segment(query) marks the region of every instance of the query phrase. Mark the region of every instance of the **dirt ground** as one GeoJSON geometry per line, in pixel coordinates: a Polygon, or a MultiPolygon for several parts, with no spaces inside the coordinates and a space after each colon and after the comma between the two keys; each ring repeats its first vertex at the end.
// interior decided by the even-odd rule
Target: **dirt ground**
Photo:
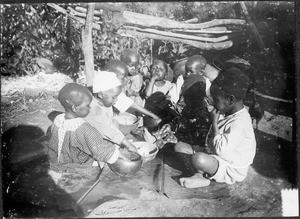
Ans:
{"type": "MultiPolygon", "coordinates": [[[[281,203],[281,189],[291,188],[296,186],[296,165],[293,158],[295,154],[291,142],[286,141],[264,133],[256,131],[257,145],[257,153],[254,162],[250,168],[248,176],[244,182],[235,184],[231,186],[225,186],[230,193],[224,197],[218,197],[218,192],[215,192],[215,198],[211,198],[199,195],[199,197],[179,199],[173,199],[157,193],[150,184],[146,185],[141,184],[133,193],[128,192],[128,188],[120,186],[118,194],[106,195],[101,197],[100,193],[92,192],[81,205],[81,214],[76,213],[72,210],[63,209],[59,206],[59,202],[54,205],[41,204],[45,196],[51,198],[51,186],[39,188],[35,183],[44,184],[39,180],[39,176],[37,173],[33,181],[29,173],[30,180],[27,180],[27,185],[23,184],[22,188],[15,185],[15,190],[19,196],[5,196],[10,193],[4,190],[4,199],[7,203],[4,208],[5,217],[69,217],[76,216],[101,217],[195,217],[207,216],[214,217],[220,216],[237,217],[259,217],[282,216],[281,203]],[[21,198],[23,190],[30,190],[32,194],[24,198],[21,198]]],[[[2,131],[4,135],[12,127],[20,126],[35,127],[34,133],[22,133],[34,139],[46,131],[51,122],[47,115],[53,111],[62,111],[62,108],[54,97],[45,97],[27,104],[28,112],[22,112],[12,117],[8,112],[2,115],[2,131]]],[[[42,172],[38,159],[36,164],[31,164],[27,169],[28,173],[37,172],[42,172]]],[[[9,182],[12,172],[7,175],[3,175],[3,182],[4,186],[9,183],[11,192],[13,189],[13,183],[17,181],[9,182]]],[[[101,191],[101,185],[99,185],[95,191],[101,191]]],[[[122,184],[122,179],[118,178],[120,184],[122,184]]],[[[23,176],[27,172],[22,170],[23,176]]],[[[173,169],[167,166],[166,169],[173,169]]]]}

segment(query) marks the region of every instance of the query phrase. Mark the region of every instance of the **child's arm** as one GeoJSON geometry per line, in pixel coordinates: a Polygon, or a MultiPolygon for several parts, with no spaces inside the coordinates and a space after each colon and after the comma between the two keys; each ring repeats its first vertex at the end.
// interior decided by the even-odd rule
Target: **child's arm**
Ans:
{"type": "Polygon", "coordinates": [[[213,137],[214,137],[220,134],[217,123],[220,115],[220,111],[219,111],[214,108],[210,113],[212,125],[213,137]]]}
{"type": "Polygon", "coordinates": [[[153,87],[155,82],[159,76],[155,74],[150,80],[150,81],[145,90],[145,93],[146,97],[152,96],[151,95],[153,91],[153,87]]]}
{"type": "Polygon", "coordinates": [[[162,120],[156,115],[150,111],[145,108],[134,102],[131,106],[131,108],[132,108],[142,113],[143,114],[148,116],[159,121],[158,122],[157,124],[162,120]]]}

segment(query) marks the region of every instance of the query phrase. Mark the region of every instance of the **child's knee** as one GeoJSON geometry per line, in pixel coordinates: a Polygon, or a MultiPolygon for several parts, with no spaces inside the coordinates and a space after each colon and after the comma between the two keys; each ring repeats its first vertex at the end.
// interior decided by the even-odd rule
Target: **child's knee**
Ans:
{"type": "Polygon", "coordinates": [[[193,166],[197,169],[202,169],[202,167],[206,165],[207,162],[205,161],[207,161],[206,156],[207,156],[206,154],[201,152],[198,152],[192,155],[192,162],[193,166]]]}
{"type": "Polygon", "coordinates": [[[183,142],[178,142],[175,146],[174,150],[176,151],[174,152],[189,154],[193,154],[193,150],[191,146],[191,145],[188,144],[183,142]]]}

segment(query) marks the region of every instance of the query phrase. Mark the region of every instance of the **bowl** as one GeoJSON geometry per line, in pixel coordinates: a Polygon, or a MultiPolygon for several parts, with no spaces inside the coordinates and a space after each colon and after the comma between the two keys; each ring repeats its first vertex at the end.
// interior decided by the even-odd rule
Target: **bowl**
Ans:
{"type": "Polygon", "coordinates": [[[137,151],[141,156],[142,158],[144,163],[153,160],[155,158],[159,150],[158,149],[155,144],[152,144],[145,141],[140,141],[138,142],[133,142],[132,144],[137,147],[137,151]]]}
{"type": "Polygon", "coordinates": [[[119,129],[125,136],[131,133],[131,131],[135,130],[138,126],[138,118],[130,113],[124,112],[115,117],[119,124],[119,129]]]}
{"type": "Polygon", "coordinates": [[[140,169],[143,162],[141,155],[135,152],[124,149],[120,149],[120,152],[128,158],[128,160],[126,160],[122,158],[118,158],[116,162],[112,164],[108,164],[109,168],[115,173],[118,175],[125,177],[131,176],[133,175],[140,169]]]}

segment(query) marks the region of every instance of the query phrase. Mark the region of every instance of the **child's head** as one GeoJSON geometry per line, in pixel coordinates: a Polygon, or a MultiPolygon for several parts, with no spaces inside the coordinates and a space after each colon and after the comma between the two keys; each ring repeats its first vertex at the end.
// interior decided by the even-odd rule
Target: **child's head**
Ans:
{"type": "Polygon", "coordinates": [[[70,112],[71,113],[76,117],[82,117],[82,118],[87,116],[89,112],[89,107],[90,103],[92,100],[92,96],[89,90],[85,87],[76,83],[70,83],[68,84],[67,84],[59,91],[58,98],[59,101],[64,108],[66,112],[70,112]]]}
{"type": "Polygon", "coordinates": [[[206,66],[206,60],[203,56],[199,55],[195,55],[191,57],[186,61],[185,68],[185,76],[188,77],[190,75],[196,74],[199,75],[204,75],[204,70],[206,66]]]}
{"type": "Polygon", "coordinates": [[[166,64],[167,63],[161,60],[157,59],[155,60],[154,60],[152,65],[151,68],[151,74],[153,78],[153,75],[157,75],[159,76],[157,80],[157,81],[162,80],[164,80],[166,75],[168,71],[168,65],[166,64]]]}
{"type": "Polygon", "coordinates": [[[108,61],[104,67],[104,71],[114,72],[117,76],[123,85],[125,82],[125,78],[128,76],[129,70],[128,66],[123,62],[119,60],[116,59],[112,59],[108,61]]]}
{"type": "Polygon", "coordinates": [[[95,75],[95,76],[93,80],[93,93],[96,93],[98,98],[102,103],[105,107],[110,107],[116,103],[118,97],[122,91],[122,86],[120,81],[117,77],[115,73],[111,72],[103,71],[95,75]]]}
{"type": "Polygon", "coordinates": [[[121,53],[121,61],[122,61],[128,65],[129,70],[129,74],[132,75],[136,75],[137,73],[137,67],[139,63],[139,54],[135,51],[131,49],[124,49],[121,53]]]}
{"type": "Polygon", "coordinates": [[[224,72],[220,73],[219,75],[212,83],[210,90],[213,100],[214,107],[222,113],[227,113],[231,111],[237,104],[242,104],[247,92],[249,86],[250,80],[246,74],[236,68],[231,68],[224,72]]]}

